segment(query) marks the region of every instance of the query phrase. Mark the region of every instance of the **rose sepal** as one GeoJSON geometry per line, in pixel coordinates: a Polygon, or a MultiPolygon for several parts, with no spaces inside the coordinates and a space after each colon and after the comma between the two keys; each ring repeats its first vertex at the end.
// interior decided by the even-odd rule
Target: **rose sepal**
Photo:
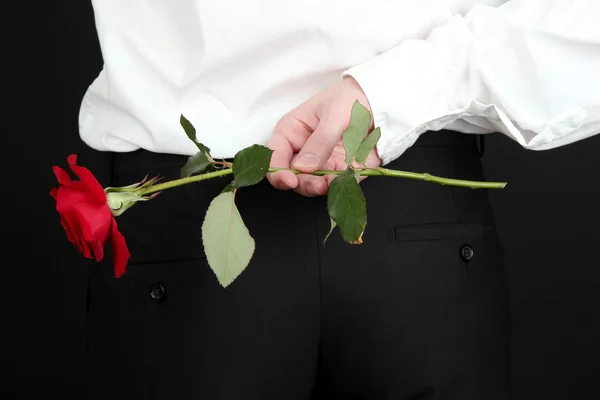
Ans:
{"type": "Polygon", "coordinates": [[[142,181],[134,184],[122,187],[106,187],[104,190],[106,195],[107,203],[112,215],[116,217],[122,214],[136,203],[140,201],[147,201],[152,199],[157,196],[160,192],[149,194],[151,195],[140,195],[135,192],[143,189],[147,189],[157,182],[160,179],[157,177],[147,180],[147,175],[142,181]]]}

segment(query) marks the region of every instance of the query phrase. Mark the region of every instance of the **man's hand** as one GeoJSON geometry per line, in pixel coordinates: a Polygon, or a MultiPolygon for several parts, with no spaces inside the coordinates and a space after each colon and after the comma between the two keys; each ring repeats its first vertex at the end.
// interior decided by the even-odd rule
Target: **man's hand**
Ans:
{"type": "MultiPolygon", "coordinates": [[[[345,78],[342,82],[316,95],[295,109],[286,114],[276,125],[269,146],[274,151],[271,160],[271,167],[291,168],[310,173],[320,169],[333,170],[346,170],[345,152],[342,142],[342,134],[348,125],[353,104],[357,100],[370,111],[370,105],[364,93],[357,82],[352,78],[345,78]]],[[[273,186],[281,190],[293,190],[303,195],[312,197],[326,194],[335,175],[330,175],[322,177],[303,174],[296,175],[289,171],[280,171],[266,175],[273,186]]],[[[378,166],[382,163],[374,149],[369,155],[365,165],[371,169],[378,166]]]]}

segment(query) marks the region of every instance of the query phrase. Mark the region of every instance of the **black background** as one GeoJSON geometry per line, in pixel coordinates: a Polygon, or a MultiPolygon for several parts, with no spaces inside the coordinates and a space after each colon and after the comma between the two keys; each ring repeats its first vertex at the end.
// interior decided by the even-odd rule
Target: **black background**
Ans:
{"type": "MultiPolygon", "coordinates": [[[[10,255],[4,268],[16,272],[15,303],[10,310],[16,322],[15,338],[5,343],[15,368],[15,398],[87,398],[88,367],[83,336],[83,319],[89,262],[81,258],[67,241],[47,191],[56,184],[50,168],[54,164],[66,165],[66,155],[79,153],[81,164],[89,167],[102,181],[104,168],[102,155],[79,142],[77,122],[79,106],[84,92],[103,66],[95,29],[91,3],[87,1],[64,0],[47,3],[38,23],[26,23],[23,40],[32,45],[18,46],[19,70],[8,86],[16,89],[12,105],[16,106],[7,136],[12,161],[7,185],[3,189],[3,197],[11,207],[7,209],[3,201],[5,230],[15,242],[2,253],[10,255]]],[[[515,399],[555,399],[600,398],[600,264],[598,257],[600,218],[599,161],[600,135],[563,148],[542,152],[527,152],[501,134],[487,137],[484,164],[488,180],[505,180],[510,183],[505,190],[491,192],[498,228],[506,251],[512,310],[512,362],[515,399]]]]}

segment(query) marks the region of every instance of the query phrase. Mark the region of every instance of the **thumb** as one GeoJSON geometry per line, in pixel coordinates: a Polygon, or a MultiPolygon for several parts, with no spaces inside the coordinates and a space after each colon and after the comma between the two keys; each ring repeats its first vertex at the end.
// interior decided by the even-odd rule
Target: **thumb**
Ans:
{"type": "Polygon", "coordinates": [[[315,131],[310,136],[298,154],[291,167],[304,172],[313,172],[322,168],[329,159],[345,128],[340,120],[339,116],[332,116],[331,114],[327,117],[322,117],[315,131]]]}

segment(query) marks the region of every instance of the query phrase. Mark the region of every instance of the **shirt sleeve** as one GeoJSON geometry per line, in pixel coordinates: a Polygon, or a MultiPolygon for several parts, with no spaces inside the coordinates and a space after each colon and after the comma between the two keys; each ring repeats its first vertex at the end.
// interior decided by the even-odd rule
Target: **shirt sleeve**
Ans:
{"type": "Polygon", "coordinates": [[[375,126],[380,127],[382,135],[377,147],[384,164],[397,158],[416,141],[419,135],[428,130],[450,129],[468,133],[502,132],[527,149],[543,150],[565,145],[600,133],[600,8],[600,0],[511,0],[498,7],[479,5],[472,7],[465,14],[452,16],[444,25],[437,27],[423,40],[406,40],[384,53],[344,72],[343,77],[351,76],[361,85],[371,105],[375,126]]]}

